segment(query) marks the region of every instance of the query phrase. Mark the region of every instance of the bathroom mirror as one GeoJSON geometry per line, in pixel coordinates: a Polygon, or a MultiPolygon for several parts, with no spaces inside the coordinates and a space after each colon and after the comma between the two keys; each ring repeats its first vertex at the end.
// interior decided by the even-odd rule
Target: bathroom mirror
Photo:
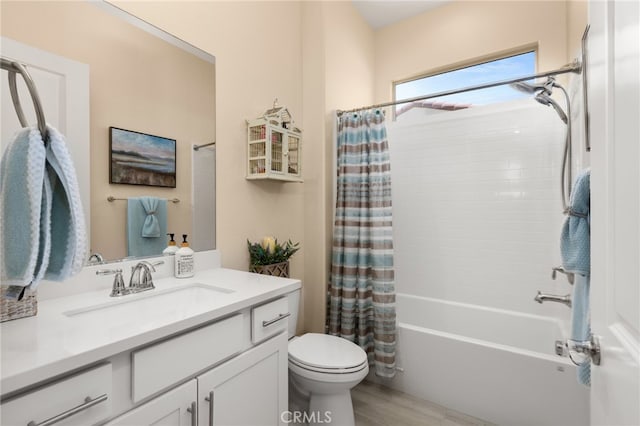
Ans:
{"type": "MultiPolygon", "coordinates": [[[[71,113],[64,109],[71,103],[63,97],[47,111],[47,99],[51,93],[58,97],[65,89],[64,84],[54,81],[49,85],[38,66],[27,63],[43,99],[47,121],[53,124],[67,115],[74,114],[62,126],[66,135],[73,135],[73,125],[85,126],[88,140],[67,140],[70,151],[85,150],[87,161],[76,161],[81,188],[88,195],[84,201],[90,225],[90,253],[100,253],[106,261],[132,257],[128,251],[127,230],[127,198],[148,196],[180,202],[167,202],[167,232],[175,233],[178,243],[186,233],[194,250],[215,249],[215,145],[210,144],[215,141],[215,57],[103,1],[56,2],[1,2],[1,33],[3,40],[3,56],[7,55],[9,44],[43,53],[35,56],[52,56],[87,69],[89,115],[82,111],[71,113]],[[175,188],[142,185],[110,184],[110,126],[175,140],[175,188]],[[193,147],[209,145],[198,149],[193,147]]],[[[10,95],[3,89],[3,107],[7,104],[4,98],[10,95]]],[[[161,247],[166,247],[167,240],[163,234],[161,247]]],[[[33,108],[25,102],[25,114],[33,108]]]]}

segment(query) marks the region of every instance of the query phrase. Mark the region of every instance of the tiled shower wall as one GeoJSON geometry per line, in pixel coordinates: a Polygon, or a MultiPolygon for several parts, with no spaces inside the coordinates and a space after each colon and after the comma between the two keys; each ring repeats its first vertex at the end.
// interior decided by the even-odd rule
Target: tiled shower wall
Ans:
{"type": "Polygon", "coordinates": [[[560,192],[560,177],[565,127],[552,108],[543,106],[532,100],[526,100],[428,115],[421,110],[388,125],[392,174],[394,242],[397,292],[461,302],[546,316],[569,318],[569,310],[563,305],[548,303],[541,305],[533,301],[537,290],[559,294],[571,293],[571,287],[561,275],[557,281],[551,280],[551,268],[560,264],[559,237],[563,219],[560,192]]]}

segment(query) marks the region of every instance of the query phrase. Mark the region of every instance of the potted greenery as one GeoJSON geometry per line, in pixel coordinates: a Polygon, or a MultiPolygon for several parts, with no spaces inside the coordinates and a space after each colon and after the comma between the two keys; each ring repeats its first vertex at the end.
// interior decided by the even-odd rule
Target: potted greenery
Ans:
{"type": "Polygon", "coordinates": [[[260,243],[251,243],[248,239],[247,242],[250,259],[249,271],[262,274],[289,278],[289,258],[299,250],[299,243],[293,243],[289,240],[283,244],[278,243],[277,239],[269,236],[263,238],[260,243]]]}

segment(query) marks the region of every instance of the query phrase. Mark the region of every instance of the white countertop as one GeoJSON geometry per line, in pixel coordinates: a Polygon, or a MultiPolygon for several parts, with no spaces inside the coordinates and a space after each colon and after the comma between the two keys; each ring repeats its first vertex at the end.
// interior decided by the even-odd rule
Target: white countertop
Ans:
{"type": "Polygon", "coordinates": [[[278,278],[222,268],[216,268],[197,272],[194,277],[185,279],[165,278],[154,279],[156,289],[141,293],[113,298],[109,296],[109,290],[102,289],[68,296],[39,301],[37,316],[2,323],[0,327],[1,337],[1,367],[0,392],[5,395],[39,382],[162,338],[197,326],[300,288],[300,280],[278,278]],[[104,311],[98,315],[88,315],[68,316],[70,312],[93,306],[119,304],[138,298],[145,298],[153,293],[159,294],[195,284],[202,284],[232,291],[209,293],[205,303],[199,302],[185,309],[171,309],[170,297],[158,298],[157,313],[154,303],[145,302],[145,309],[131,310],[125,315],[115,309],[105,317],[104,311]]]}

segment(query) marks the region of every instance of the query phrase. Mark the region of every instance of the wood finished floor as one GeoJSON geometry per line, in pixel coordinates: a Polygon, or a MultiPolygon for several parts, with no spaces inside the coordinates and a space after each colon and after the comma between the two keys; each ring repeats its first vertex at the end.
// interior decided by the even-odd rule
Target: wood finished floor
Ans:
{"type": "Polygon", "coordinates": [[[463,414],[439,405],[415,397],[410,395],[372,382],[364,381],[351,390],[356,426],[491,426],[491,423],[463,414]]]}

